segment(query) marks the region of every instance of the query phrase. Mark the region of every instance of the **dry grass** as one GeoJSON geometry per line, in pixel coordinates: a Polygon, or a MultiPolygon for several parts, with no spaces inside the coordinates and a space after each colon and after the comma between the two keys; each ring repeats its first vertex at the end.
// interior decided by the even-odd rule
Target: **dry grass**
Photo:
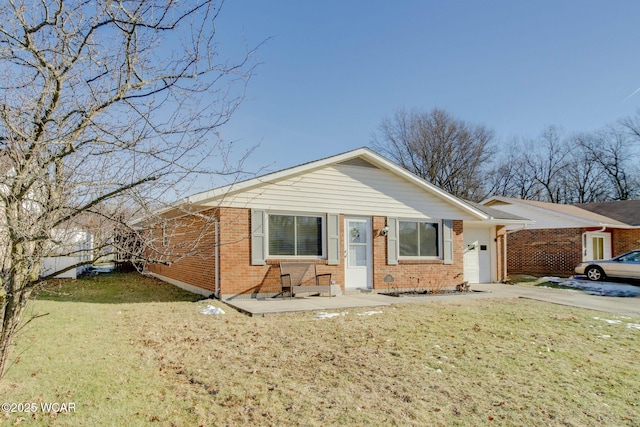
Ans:
{"type": "MultiPolygon", "coordinates": [[[[320,320],[312,313],[249,318],[213,301],[190,302],[190,297],[151,280],[142,282],[137,291],[159,297],[167,291],[174,302],[144,302],[150,296],[136,295],[137,304],[101,304],[73,301],[74,288],[83,288],[80,280],[66,291],[69,301],[38,300],[33,309],[52,313],[30,325],[19,341],[20,360],[0,383],[0,395],[9,401],[72,401],[77,405],[75,414],[11,414],[3,420],[9,425],[24,417],[24,424],[40,424],[52,421],[59,425],[323,425],[485,425],[640,426],[640,339],[640,330],[626,326],[639,320],[525,300],[484,300],[397,305],[375,314],[358,316],[367,310],[350,310],[346,315],[320,320]],[[228,314],[210,317],[198,313],[207,303],[223,308],[228,314]]],[[[119,276],[116,281],[130,283],[136,276],[119,276]]]]}

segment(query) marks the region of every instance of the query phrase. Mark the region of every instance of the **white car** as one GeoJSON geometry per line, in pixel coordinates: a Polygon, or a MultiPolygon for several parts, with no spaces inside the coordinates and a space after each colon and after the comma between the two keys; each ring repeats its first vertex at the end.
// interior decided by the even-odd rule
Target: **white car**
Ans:
{"type": "Polygon", "coordinates": [[[580,275],[584,275],[589,279],[593,281],[603,280],[608,277],[617,278],[640,279],[640,249],[636,249],[608,260],[589,261],[580,263],[575,269],[576,274],[580,275]]]}

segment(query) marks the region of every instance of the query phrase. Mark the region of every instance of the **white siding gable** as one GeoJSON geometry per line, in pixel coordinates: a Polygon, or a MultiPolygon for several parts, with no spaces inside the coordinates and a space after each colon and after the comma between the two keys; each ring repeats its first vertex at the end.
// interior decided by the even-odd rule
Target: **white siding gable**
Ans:
{"type": "Polygon", "coordinates": [[[449,219],[472,220],[477,219],[448,201],[429,192],[393,173],[384,169],[344,164],[335,164],[276,181],[270,182],[227,195],[210,202],[211,206],[223,206],[307,213],[337,213],[361,215],[392,216],[401,218],[440,219],[444,218],[449,219]]]}
{"type": "MultiPolygon", "coordinates": [[[[520,205],[505,203],[492,203],[489,206],[515,215],[535,221],[534,224],[525,226],[528,229],[547,229],[570,228],[579,228],[587,226],[594,226],[594,224],[590,224],[585,221],[582,221],[558,214],[548,210],[538,209],[520,205]]],[[[520,226],[507,226],[507,229],[518,229],[523,228],[520,226]]]]}

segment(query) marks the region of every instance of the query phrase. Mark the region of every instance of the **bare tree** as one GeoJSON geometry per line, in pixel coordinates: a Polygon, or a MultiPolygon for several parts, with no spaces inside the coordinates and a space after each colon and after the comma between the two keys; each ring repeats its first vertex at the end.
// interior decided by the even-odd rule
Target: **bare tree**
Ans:
{"type": "MultiPolygon", "coordinates": [[[[85,262],[94,262],[108,247],[122,241],[115,238],[115,232],[126,228],[129,220],[151,206],[158,207],[169,189],[190,173],[233,173],[236,169],[226,163],[229,148],[218,138],[217,129],[226,122],[243,99],[244,89],[254,67],[253,50],[248,49],[235,59],[222,60],[219,55],[215,27],[221,9],[211,0],[180,2],[169,0],[132,1],[128,0],[93,1],[75,0],[5,0],[0,7],[0,68],[2,75],[0,107],[0,163],[3,173],[0,183],[0,224],[1,286],[0,377],[5,370],[9,348],[31,293],[56,271],[41,278],[41,263],[54,247],[64,247],[59,230],[94,229],[97,249],[85,262]]],[[[121,251],[124,255],[138,245],[122,244],[121,251]]]]}
{"type": "Polygon", "coordinates": [[[488,194],[532,200],[539,200],[560,202],[564,196],[563,178],[568,166],[567,156],[569,149],[565,141],[561,138],[560,131],[554,127],[549,127],[536,139],[519,139],[515,138],[508,144],[509,148],[507,152],[494,161],[494,167],[486,183],[488,194]]]}
{"type": "Polygon", "coordinates": [[[632,120],[628,119],[597,132],[576,134],[564,138],[556,127],[548,127],[537,140],[514,141],[508,154],[496,163],[488,182],[488,194],[568,204],[627,199],[638,195],[638,174],[637,161],[638,151],[633,149],[631,141],[634,137],[633,128],[635,124],[632,120]]]}
{"type": "Polygon", "coordinates": [[[611,193],[611,189],[608,181],[599,164],[595,162],[591,153],[584,148],[592,145],[593,134],[587,133],[573,135],[569,138],[568,143],[567,166],[562,176],[561,184],[563,191],[562,196],[560,200],[564,203],[588,203],[609,200],[611,193]]]}
{"type": "Polygon", "coordinates": [[[596,157],[596,161],[600,164],[613,184],[616,191],[616,199],[625,200],[640,197],[640,164],[640,110],[634,116],[628,117],[617,122],[614,126],[610,126],[599,134],[600,143],[592,151],[596,157]]]}
{"type": "Polygon", "coordinates": [[[485,183],[486,187],[486,194],[532,200],[539,198],[540,189],[537,182],[528,167],[526,159],[523,155],[525,149],[523,141],[513,140],[509,145],[508,151],[494,161],[493,170],[488,174],[488,178],[485,183]]]}
{"type": "Polygon", "coordinates": [[[528,143],[523,153],[523,158],[529,174],[538,185],[539,190],[537,198],[541,200],[545,200],[556,203],[560,202],[562,190],[562,177],[568,166],[567,158],[568,152],[568,148],[561,138],[560,131],[555,127],[548,127],[542,134],[538,141],[528,143]]]}
{"type": "Polygon", "coordinates": [[[454,195],[465,199],[480,200],[484,197],[483,186],[485,167],[495,150],[492,144],[493,132],[482,125],[473,125],[455,118],[445,110],[435,109],[427,113],[416,110],[408,111],[400,109],[390,118],[383,119],[377,133],[373,137],[373,146],[407,169],[454,195]]]}

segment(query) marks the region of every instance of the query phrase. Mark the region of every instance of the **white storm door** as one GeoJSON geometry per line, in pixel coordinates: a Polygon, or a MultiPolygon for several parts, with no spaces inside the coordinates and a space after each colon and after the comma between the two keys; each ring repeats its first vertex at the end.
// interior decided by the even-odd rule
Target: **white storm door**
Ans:
{"type": "Polygon", "coordinates": [[[349,288],[354,289],[358,288],[367,289],[372,287],[372,258],[371,219],[364,217],[345,217],[345,288],[349,288]]]}
{"type": "Polygon", "coordinates": [[[612,257],[611,250],[611,233],[593,233],[587,232],[584,244],[585,244],[586,256],[585,261],[600,260],[609,259],[612,257]]]}
{"type": "Polygon", "coordinates": [[[463,273],[464,281],[474,284],[480,283],[480,265],[479,254],[478,241],[474,241],[466,244],[464,251],[463,260],[463,273]]]}
{"type": "Polygon", "coordinates": [[[463,264],[464,280],[470,283],[491,283],[492,279],[492,251],[491,238],[492,232],[491,228],[474,228],[465,226],[463,233],[464,241],[463,264]]]}

